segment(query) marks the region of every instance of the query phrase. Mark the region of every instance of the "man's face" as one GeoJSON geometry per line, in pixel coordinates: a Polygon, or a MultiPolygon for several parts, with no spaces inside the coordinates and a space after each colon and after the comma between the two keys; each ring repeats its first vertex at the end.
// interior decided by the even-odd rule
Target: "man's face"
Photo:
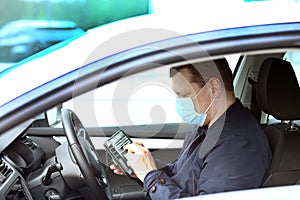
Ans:
{"type": "Polygon", "coordinates": [[[175,74],[172,78],[172,88],[175,93],[176,93],[178,99],[179,98],[193,98],[192,100],[194,105],[195,111],[199,113],[204,113],[211,101],[209,93],[207,87],[203,87],[203,89],[199,95],[195,95],[202,89],[197,83],[193,83],[189,82],[190,78],[191,75],[189,70],[185,69],[184,70],[175,74]]]}
{"type": "Polygon", "coordinates": [[[184,69],[184,70],[175,74],[172,78],[172,88],[174,92],[175,92],[178,98],[185,98],[189,97],[191,98],[196,95],[196,94],[201,88],[195,83],[191,83],[189,82],[190,78],[190,72],[186,69],[184,69]]]}

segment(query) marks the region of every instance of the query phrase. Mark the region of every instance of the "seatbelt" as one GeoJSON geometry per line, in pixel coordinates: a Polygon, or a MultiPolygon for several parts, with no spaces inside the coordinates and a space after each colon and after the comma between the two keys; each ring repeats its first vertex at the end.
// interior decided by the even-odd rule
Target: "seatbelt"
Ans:
{"type": "Polygon", "coordinates": [[[257,120],[258,122],[259,124],[261,120],[261,114],[262,110],[258,107],[257,103],[256,94],[256,88],[257,82],[252,79],[253,78],[248,77],[248,81],[252,87],[251,100],[251,104],[250,109],[253,114],[257,120]]]}

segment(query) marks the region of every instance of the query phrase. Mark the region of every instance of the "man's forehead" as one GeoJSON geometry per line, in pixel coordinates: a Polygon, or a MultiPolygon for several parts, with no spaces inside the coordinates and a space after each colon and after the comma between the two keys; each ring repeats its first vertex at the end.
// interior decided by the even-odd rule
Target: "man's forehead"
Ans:
{"type": "Polygon", "coordinates": [[[190,83],[186,73],[179,72],[175,74],[172,78],[172,87],[174,91],[174,92],[178,93],[182,93],[184,90],[185,92],[193,89],[191,83],[190,83]]]}
{"type": "Polygon", "coordinates": [[[190,84],[189,79],[189,74],[184,72],[177,72],[172,78],[174,84],[180,84],[178,85],[185,84],[190,84]]]}
{"type": "Polygon", "coordinates": [[[189,69],[185,68],[183,70],[182,68],[179,72],[178,70],[177,73],[175,73],[173,77],[179,80],[185,81],[189,82],[189,81],[191,78],[191,73],[189,69]]]}

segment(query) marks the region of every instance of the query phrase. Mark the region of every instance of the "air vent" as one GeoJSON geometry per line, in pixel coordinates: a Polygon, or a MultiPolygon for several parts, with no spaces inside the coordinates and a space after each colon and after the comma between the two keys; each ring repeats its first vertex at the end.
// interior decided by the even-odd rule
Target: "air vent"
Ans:
{"type": "Polygon", "coordinates": [[[24,138],[21,138],[21,142],[27,146],[32,150],[36,149],[38,146],[37,144],[33,142],[30,138],[26,137],[22,137],[24,138]]]}
{"type": "Polygon", "coordinates": [[[0,183],[4,183],[5,180],[10,176],[13,171],[12,170],[5,161],[1,158],[0,159],[0,183]]]}

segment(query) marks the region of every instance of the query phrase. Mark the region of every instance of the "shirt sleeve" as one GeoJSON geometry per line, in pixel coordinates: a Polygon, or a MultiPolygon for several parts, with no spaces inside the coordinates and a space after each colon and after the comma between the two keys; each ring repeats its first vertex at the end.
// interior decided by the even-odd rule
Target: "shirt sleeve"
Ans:
{"type": "Polygon", "coordinates": [[[168,167],[169,164],[162,161],[158,159],[154,159],[155,161],[155,162],[157,169],[161,169],[167,167],[168,167]]]}
{"type": "Polygon", "coordinates": [[[186,197],[190,196],[186,193],[175,184],[170,177],[165,171],[164,169],[159,169],[161,170],[154,170],[148,173],[145,178],[144,181],[144,189],[143,191],[147,199],[160,200],[170,199],[174,199],[182,197],[186,197]]]}
{"type": "MultiPolygon", "coordinates": [[[[155,159],[158,170],[154,170],[148,173],[145,178],[144,181],[144,191],[143,189],[144,194],[147,199],[163,200],[168,199],[174,199],[182,197],[186,197],[191,196],[181,189],[180,188],[177,184],[173,182],[171,178],[173,175],[173,169],[176,164],[177,161],[173,163],[169,164],[166,164],[161,161],[157,159],[155,159]]],[[[182,150],[180,154],[178,155],[181,156],[182,154],[184,149],[186,149],[189,144],[194,136],[196,129],[194,126],[194,131],[188,134],[185,138],[182,150]]]]}

